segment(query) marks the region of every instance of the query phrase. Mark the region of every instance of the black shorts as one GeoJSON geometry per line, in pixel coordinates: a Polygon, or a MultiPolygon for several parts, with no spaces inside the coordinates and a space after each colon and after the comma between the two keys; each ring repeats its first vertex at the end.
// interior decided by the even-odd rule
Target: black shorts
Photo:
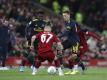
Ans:
{"type": "Polygon", "coordinates": [[[64,47],[64,50],[70,48],[71,48],[71,52],[76,53],[80,52],[79,51],[79,45],[80,47],[79,42],[68,40],[67,40],[62,43],[64,47]]]}

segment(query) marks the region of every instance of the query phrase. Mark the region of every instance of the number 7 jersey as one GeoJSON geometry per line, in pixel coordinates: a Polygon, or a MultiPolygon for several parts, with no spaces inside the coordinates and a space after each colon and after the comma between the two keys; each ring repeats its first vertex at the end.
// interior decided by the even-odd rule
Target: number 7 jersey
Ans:
{"type": "Polygon", "coordinates": [[[52,47],[54,42],[60,42],[59,38],[57,37],[58,36],[51,32],[42,32],[38,33],[36,36],[35,34],[37,40],[38,39],[39,40],[38,47],[38,53],[44,53],[50,51],[52,51],[52,47]]]}

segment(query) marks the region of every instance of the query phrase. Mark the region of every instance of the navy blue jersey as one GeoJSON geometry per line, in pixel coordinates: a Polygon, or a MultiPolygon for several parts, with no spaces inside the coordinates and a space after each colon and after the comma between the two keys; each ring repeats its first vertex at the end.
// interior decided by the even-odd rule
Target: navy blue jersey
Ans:
{"type": "Polygon", "coordinates": [[[63,41],[64,48],[69,48],[75,45],[80,42],[79,36],[78,35],[76,31],[77,31],[77,28],[78,24],[77,23],[73,21],[68,21],[70,22],[66,22],[65,25],[66,30],[65,31],[61,36],[64,37],[62,36],[67,36],[68,37],[68,41],[67,39],[64,43],[63,41]]]}
{"type": "Polygon", "coordinates": [[[77,23],[73,21],[70,21],[65,23],[66,25],[65,24],[66,29],[66,33],[68,36],[68,37],[71,41],[71,42],[75,44],[75,43],[80,41],[79,38],[79,36],[77,34],[77,30],[78,24],[77,23]]]}
{"type": "Polygon", "coordinates": [[[33,35],[38,33],[39,32],[43,31],[43,29],[45,25],[45,21],[37,19],[34,20],[29,22],[29,23],[26,28],[26,35],[30,36],[34,36],[33,35]]]}
{"type": "Polygon", "coordinates": [[[27,38],[32,36],[38,33],[39,32],[43,31],[43,30],[45,26],[45,25],[49,23],[49,21],[37,19],[32,20],[34,21],[30,21],[25,30],[26,34],[26,36],[27,38]]]}

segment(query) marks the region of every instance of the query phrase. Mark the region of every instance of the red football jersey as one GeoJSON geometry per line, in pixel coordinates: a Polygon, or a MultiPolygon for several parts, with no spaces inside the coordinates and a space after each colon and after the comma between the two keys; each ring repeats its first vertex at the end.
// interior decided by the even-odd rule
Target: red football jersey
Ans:
{"type": "Polygon", "coordinates": [[[79,31],[78,33],[80,40],[80,45],[83,46],[83,45],[87,45],[87,41],[85,37],[87,36],[91,36],[100,41],[101,39],[101,37],[94,32],[92,32],[86,31],[88,32],[79,31]]]}
{"type": "Polygon", "coordinates": [[[86,38],[85,33],[86,32],[79,31],[78,33],[80,40],[80,46],[87,45],[87,42],[85,36],[86,38]]]}
{"type": "Polygon", "coordinates": [[[36,35],[36,39],[40,40],[39,41],[38,46],[38,53],[43,53],[48,51],[52,51],[52,47],[54,42],[60,42],[59,38],[53,33],[51,32],[41,32],[36,35]]]}

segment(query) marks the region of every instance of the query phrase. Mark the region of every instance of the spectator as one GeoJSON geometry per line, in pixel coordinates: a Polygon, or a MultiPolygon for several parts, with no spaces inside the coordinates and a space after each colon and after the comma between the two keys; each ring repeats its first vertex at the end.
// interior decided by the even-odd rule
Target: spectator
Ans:
{"type": "Polygon", "coordinates": [[[9,33],[10,33],[9,27],[8,23],[9,24],[7,20],[5,20],[4,19],[3,24],[0,25],[0,35],[1,33],[0,38],[0,53],[1,65],[2,67],[0,69],[7,70],[7,67],[5,67],[6,59],[6,58],[8,51],[8,44],[10,39],[8,38],[10,37],[9,33]]]}

